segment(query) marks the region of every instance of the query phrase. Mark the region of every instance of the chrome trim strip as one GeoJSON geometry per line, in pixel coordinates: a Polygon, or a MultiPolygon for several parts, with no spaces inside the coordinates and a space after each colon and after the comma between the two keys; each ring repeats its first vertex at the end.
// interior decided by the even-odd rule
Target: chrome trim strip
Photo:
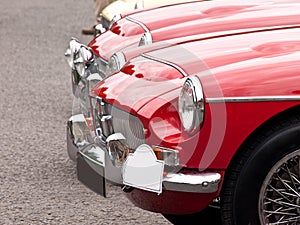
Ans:
{"type": "Polygon", "coordinates": [[[188,75],[182,68],[175,64],[171,62],[158,58],[151,56],[147,54],[144,53],[140,55],[148,59],[162,63],[163,63],[172,67],[176,69],[185,77],[189,76],[188,75]]]}
{"type": "Polygon", "coordinates": [[[124,17],[129,21],[135,23],[142,27],[146,32],[150,33],[150,30],[145,26],[146,25],[141,22],[130,17],[124,17]]]}
{"type": "Polygon", "coordinates": [[[206,102],[209,103],[229,103],[248,102],[262,102],[279,101],[277,102],[286,101],[300,101],[300,97],[299,95],[297,96],[261,96],[243,97],[230,97],[210,98],[206,98],[206,102]]]}

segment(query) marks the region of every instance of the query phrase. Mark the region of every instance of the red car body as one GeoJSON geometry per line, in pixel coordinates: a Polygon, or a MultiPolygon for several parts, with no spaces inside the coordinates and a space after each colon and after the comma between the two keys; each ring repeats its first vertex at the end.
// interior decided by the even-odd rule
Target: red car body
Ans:
{"type": "MultiPolygon", "coordinates": [[[[197,61],[201,59],[200,66],[204,71],[199,70],[199,62],[175,62],[189,74],[196,74],[200,79],[204,90],[207,110],[205,121],[198,135],[190,137],[183,133],[178,115],[173,103],[178,97],[185,78],[181,73],[168,66],[157,66],[157,62],[148,63],[142,60],[130,61],[120,72],[110,76],[98,84],[93,90],[93,94],[118,107],[139,117],[148,133],[146,144],[155,145],[159,144],[165,147],[179,150],[179,157],[185,168],[205,168],[209,170],[225,171],[233,157],[245,141],[261,126],[274,117],[299,105],[300,95],[298,85],[300,81],[299,73],[300,41],[296,41],[300,34],[300,29],[296,28],[286,29],[280,28],[270,31],[261,31],[216,38],[183,44],[179,47],[186,49],[194,54],[197,61]],[[150,71],[142,68],[155,68],[150,71]],[[195,144],[198,151],[194,152],[194,148],[195,144]],[[280,70],[273,69],[279,66],[280,70]]],[[[191,213],[196,212],[207,206],[213,198],[218,196],[219,191],[212,195],[198,196],[186,194],[179,197],[177,193],[172,192],[159,195],[136,189],[128,195],[134,203],[147,210],[166,213],[191,213]],[[194,200],[199,197],[199,201],[194,200]],[[205,202],[204,198],[208,198],[205,202]]],[[[162,59],[174,57],[172,46],[168,49],[163,49],[162,59]]],[[[161,53],[159,51],[147,53],[159,59],[161,53]]],[[[177,45],[174,50],[178,50],[177,45]]]]}
{"type": "MultiPolygon", "coordinates": [[[[213,191],[204,191],[168,190],[163,184],[163,190],[159,194],[135,186],[125,194],[136,206],[151,211],[169,215],[194,214],[204,209],[215,199],[221,196],[224,200],[224,205],[237,201],[239,195],[245,196],[244,190],[253,185],[253,195],[249,191],[249,216],[240,217],[239,210],[246,210],[248,204],[234,205],[230,216],[224,219],[226,225],[231,217],[237,225],[280,221],[279,216],[265,217],[261,211],[270,212],[263,207],[260,211],[250,207],[266,200],[262,197],[268,195],[268,191],[262,192],[265,183],[275,183],[280,178],[270,178],[274,167],[278,165],[278,170],[289,170],[278,164],[284,157],[292,155],[288,162],[297,162],[299,157],[298,138],[292,139],[294,144],[286,151],[277,148],[271,154],[267,147],[269,142],[279,146],[288,139],[279,137],[287,130],[298,137],[291,127],[293,123],[300,124],[298,119],[300,96],[300,62],[300,5],[295,1],[290,1],[227,3],[223,1],[213,1],[177,6],[170,6],[181,22],[176,21],[172,15],[159,14],[159,19],[149,11],[131,15],[135,20],[142,21],[145,26],[149,28],[154,42],[157,36],[172,40],[167,43],[159,43],[138,48],[122,48],[125,59],[130,59],[121,70],[107,77],[96,85],[91,92],[91,99],[99,99],[125,113],[138,118],[142,125],[146,144],[154,149],[158,146],[176,152],[179,159],[179,172],[184,175],[207,174],[217,174],[221,176],[217,183],[217,189],[213,191]],[[203,94],[203,120],[193,133],[186,130],[181,119],[179,99],[186,83],[192,77],[200,81],[203,94]],[[264,164],[269,165],[266,159],[271,159],[269,169],[259,171],[264,164]],[[182,32],[182,27],[186,28],[185,33],[177,36],[176,28],[182,32]],[[226,199],[232,188],[231,200],[226,199]],[[198,31],[192,30],[196,23],[198,31]],[[175,29],[169,29],[173,22],[175,29]],[[255,175],[258,180],[255,186],[255,175]]],[[[143,30],[135,24],[124,25],[126,18],[114,24],[111,30],[94,39],[90,45],[94,52],[107,59],[111,56],[110,48],[118,49],[122,40],[122,44],[135,43],[143,30]]],[[[299,223],[299,213],[296,209],[299,202],[299,174],[292,167],[289,184],[283,186],[293,193],[293,198],[289,200],[295,208],[288,212],[294,217],[287,219],[293,224],[299,223]]],[[[94,111],[94,124],[97,129],[97,117],[94,111]]],[[[168,8],[157,9],[157,14],[168,8]]],[[[282,209],[272,206],[274,212],[282,209]]],[[[80,154],[85,155],[84,149],[80,154]]],[[[281,200],[276,199],[279,205],[281,200]]]]}

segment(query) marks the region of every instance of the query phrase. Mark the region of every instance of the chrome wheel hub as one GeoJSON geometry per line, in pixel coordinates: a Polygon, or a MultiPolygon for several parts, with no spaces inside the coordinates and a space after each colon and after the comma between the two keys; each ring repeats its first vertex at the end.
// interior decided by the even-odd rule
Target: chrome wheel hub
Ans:
{"type": "Polygon", "coordinates": [[[270,171],[266,177],[262,185],[259,197],[259,211],[260,223],[263,224],[276,225],[274,224],[287,225],[300,225],[300,156],[300,149],[279,160],[270,171]]]}

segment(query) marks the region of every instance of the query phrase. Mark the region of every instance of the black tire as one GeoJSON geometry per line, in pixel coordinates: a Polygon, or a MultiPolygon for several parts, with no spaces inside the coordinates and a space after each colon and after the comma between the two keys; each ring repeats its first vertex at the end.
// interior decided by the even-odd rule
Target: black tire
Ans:
{"type": "MultiPolygon", "coordinates": [[[[266,223],[278,222],[281,216],[277,216],[274,208],[278,209],[277,205],[278,193],[262,188],[271,185],[275,182],[278,186],[281,180],[277,178],[279,175],[280,169],[284,170],[283,166],[287,163],[281,164],[286,158],[295,157],[290,160],[298,161],[298,168],[296,174],[298,181],[300,172],[298,159],[300,146],[300,117],[294,116],[274,124],[263,130],[253,138],[237,153],[225,174],[225,177],[221,193],[221,215],[223,225],[253,225],[266,224],[261,220],[272,220],[266,223]],[[265,216],[268,212],[265,208],[271,208],[273,215],[269,217],[265,216]],[[269,198],[276,201],[267,202],[269,198]],[[283,165],[275,170],[277,165],[283,165]],[[261,204],[262,200],[264,200],[265,205],[261,204]]],[[[300,203],[300,198],[287,196],[292,203],[296,205],[300,203]]],[[[287,213],[292,213],[300,218],[300,209],[291,210],[287,213]]],[[[300,220],[297,219],[285,224],[294,225],[300,225],[300,220]]],[[[299,194],[300,186],[295,188],[299,194]]]]}
{"type": "Polygon", "coordinates": [[[179,215],[163,214],[164,217],[170,222],[175,225],[187,225],[185,224],[194,225],[221,225],[221,222],[220,209],[216,208],[208,207],[203,210],[197,213],[184,215],[179,215]]]}

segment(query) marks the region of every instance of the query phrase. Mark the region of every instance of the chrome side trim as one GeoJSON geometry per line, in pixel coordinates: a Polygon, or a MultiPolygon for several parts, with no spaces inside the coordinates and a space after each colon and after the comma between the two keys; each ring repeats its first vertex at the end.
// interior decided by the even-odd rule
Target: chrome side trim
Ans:
{"type": "Polygon", "coordinates": [[[150,30],[145,26],[146,25],[141,22],[130,17],[124,17],[129,21],[135,23],[142,27],[145,31],[150,33],[150,30]]]}
{"type": "Polygon", "coordinates": [[[163,186],[165,190],[179,191],[197,193],[213,193],[217,191],[218,191],[220,182],[221,180],[221,174],[217,173],[210,173],[206,172],[208,173],[190,174],[184,174],[180,173],[172,174],[168,174],[163,180],[163,186]]]}
{"type": "Polygon", "coordinates": [[[297,96],[261,96],[243,97],[232,97],[214,98],[206,98],[206,102],[209,103],[226,103],[245,102],[262,102],[279,101],[277,102],[286,101],[300,101],[300,97],[299,95],[297,96]]]}
{"type": "Polygon", "coordinates": [[[176,69],[185,77],[189,76],[188,75],[182,68],[175,64],[171,62],[158,58],[157,58],[144,53],[140,55],[148,59],[162,63],[163,63],[172,67],[176,69]]]}

